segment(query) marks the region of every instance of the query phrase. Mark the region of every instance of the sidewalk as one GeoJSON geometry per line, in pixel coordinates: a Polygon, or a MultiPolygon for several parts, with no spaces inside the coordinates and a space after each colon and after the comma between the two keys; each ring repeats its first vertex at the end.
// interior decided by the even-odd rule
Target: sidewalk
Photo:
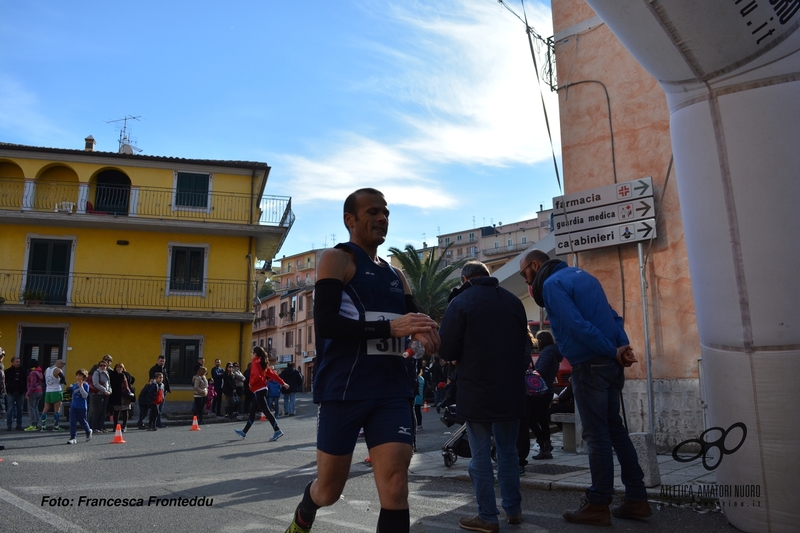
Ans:
{"type": "MultiPolygon", "coordinates": [[[[552,460],[534,461],[530,459],[525,473],[520,479],[522,484],[541,490],[559,490],[584,491],[591,483],[588,455],[562,452],[562,434],[558,432],[550,435],[554,448],[552,460]]],[[[649,498],[666,502],[678,499],[687,504],[692,499],[686,494],[691,486],[696,494],[700,485],[716,485],[715,474],[705,470],[700,459],[687,463],[681,463],[674,460],[671,455],[657,455],[661,480],[661,485],[647,489],[649,498]]],[[[459,457],[453,467],[446,467],[440,450],[429,452],[414,453],[410,468],[410,474],[422,476],[462,478],[469,480],[468,468],[469,458],[459,457]]],[[[615,456],[615,490],[624,495],[624,487],[620,480],[620,471],[615,456]]],[[[442,425],[433,432],[439,433],[442,445],[457,425],[449,429],[442,425]]]]}

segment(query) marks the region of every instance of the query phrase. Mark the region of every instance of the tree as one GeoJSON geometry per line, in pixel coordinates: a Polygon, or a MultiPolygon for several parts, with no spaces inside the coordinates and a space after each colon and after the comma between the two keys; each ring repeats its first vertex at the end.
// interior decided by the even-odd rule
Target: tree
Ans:
{"type": "MultiPolygon", "coordinates": [[[[466,260],[461,260],[446,266],[442,266],[442,259],[445,253],[436,258],[433,249],[424,260],[420,259],[417,250],[410,244],[407,244],[404,251],[394,247],[388,249],[399,261],[406,276],[419,311],[426,314],[436,321],[441,322],[448,303],[448,297],[451,290],[461,282],[458,278],[448,279],[454,272],[458,271],[466,260]]],[[[451,246],[449,244],[445,251],[451,246]]]]}
{"type": "Polygon", "coordinates": [[[273,294],[275,292],[271,281],[267,280],[261,287],[258,292],[258,298],[262,299],[273,294]]]}

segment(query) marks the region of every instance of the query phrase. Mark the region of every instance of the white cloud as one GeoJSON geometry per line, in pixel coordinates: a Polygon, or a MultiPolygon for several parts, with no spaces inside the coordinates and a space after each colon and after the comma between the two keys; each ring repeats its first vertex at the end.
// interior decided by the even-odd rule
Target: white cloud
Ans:
{"type": "Polygon", "coordinates": [[[294,202],[301,204],[318,200],[331,200],[339,202],[354,190],[363,187],[377,187],[392,200],[392,204],[450,207],[454,202],[453,198],[442,190],[439,184],[425,177],[421,165],[408,154],[389,145],[354,135],[347,135],[341,144],[331,148],[330,154],[319,160],[312,160],[307,157],[291,155],[279,156],[287,174],[292,175],[291,192],[294,202]]]}
{"type": "Polygon", "coordinates": [[[35,94],[6,74],[0,76],[0,133],[5,140],[11,138],[23,140],[18,142],[31,142],[35,144],[40,143],[55,136],[63,135],[63,131],[55,125],[44,115],[39,110],[41,106],[35,94]]]}
{"type": "MultiPolygon", "coordinates": [[[[353,90],[376,92],[396,103],[396,107],[387,111],[406,128],[398,128],[401,138],[389,140],[350,132],[340,132],[338,140],[327,145],[317,141],[318,157],[277,155],[282,170],[290,177],[288,193],[299,203],[323,200],[339,201],[357,187],[378,186],[394,203],[426,207],[449,208],[458,206],[457,187],[436,180],[444,175],[443,165],[460,164],[500,167],[511,165],[529,165],[550,158],[550,146],[544,124],[539,92],[523,23],[501,6],[488,0],[453,0],[429,4],[371,4],[391,20],[392,27],[399,25],[404,29],[391,41],[360,43],[374,56],[382,74],[354,82],[353,90]]],[[[528,4],[529,23],[543,36],[551,33],[550,8],[537,4],[532,8],[528,4]]],[[[557,96],[546,87],[545,94],[554,141],[558,142],[557,96]]]]}

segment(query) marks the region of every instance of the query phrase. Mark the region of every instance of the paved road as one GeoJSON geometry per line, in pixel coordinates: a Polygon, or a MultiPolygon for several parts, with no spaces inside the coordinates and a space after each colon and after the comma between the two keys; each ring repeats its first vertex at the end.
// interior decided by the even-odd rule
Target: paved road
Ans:
{"type": "MultiPolygon", "coordinates": [[[[284,532],[306,483],[315,476],[314,409],[305,397],[300,401],[300,416],[279,420],[286,436],[273,444],[266,441],[273,432],[266,422],[257,423],[244,441],[232,432],[242,424],[225,423],[205,425],[200,432],[192,432],[185,426],[150,432],[132,430],[125,434],[126,444],[111,446],[112,434],[95,437],[92,442],[66,446],[66,434],[35,434],[0,431],[0,443],[7,446],[0,456],[0,533],[104,532],[215,533],[284,532]],[[184,499],[195,506],[163,506],[171,499],[184,499]],[[102,499],[120,499],[112,504],[101,504],[102,499]]],[[[412,475],[411,492],[412,531],[437,533],[457,530],[458,518],[476,513],[469,482],[457,479],[412,475]]],[[[337,533],[374,530],[379,510],[370,467],[363,462],[367,449],[361,441],[356,450],[351,479],[340,502],[319,512],[314,531],[337,533]]],[[[517,526],[502,525],[501,532],[587,531],[587,527],[565,524],[559,513],[577,504],[579,493],[542,491],[524,488],[524,524],[517,526]]],[[[663,508],[647,523],[616,521],[613,530],[639,532],[735,531],[719,513],[699,514],[686,509],[663,508]]],[[[425,415],[426,431],[419,435],[420,450],[433,452],[442,446],[445,429],[433,412],[425,415]]]]}

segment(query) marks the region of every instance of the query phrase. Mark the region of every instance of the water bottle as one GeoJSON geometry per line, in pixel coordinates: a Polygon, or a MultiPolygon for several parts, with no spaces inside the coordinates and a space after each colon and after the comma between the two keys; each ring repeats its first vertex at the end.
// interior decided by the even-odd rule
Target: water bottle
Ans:
{"type": "Polygon", "coordinates": [[[402,356],[405,358],[413,357],[412,358],[418,359],[422,358],[425,354],[425,347],[420,341],[416,340],[412,340],[409,346],[408,346],[402,356]]]}

